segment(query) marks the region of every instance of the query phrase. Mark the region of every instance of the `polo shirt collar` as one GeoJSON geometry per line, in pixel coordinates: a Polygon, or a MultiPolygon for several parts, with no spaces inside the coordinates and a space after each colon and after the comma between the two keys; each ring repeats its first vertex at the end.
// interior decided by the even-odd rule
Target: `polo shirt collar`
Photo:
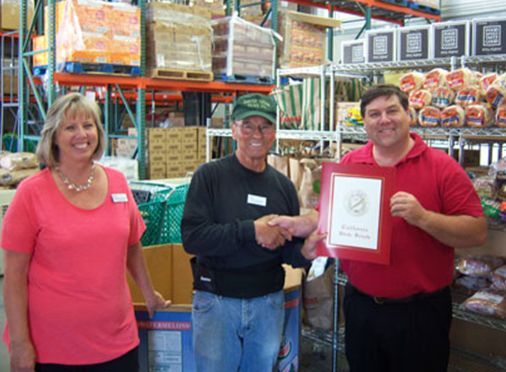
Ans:
{"type": "MultiPolygon", "coordinates": [[[[404,159],[400,160],[398,164],[400,164],[407,160],[418,157],[427,149],[427,145],[417,133],[411,133],[410,134],[411,138],[415,141],[413,148],[409,152],[404,159]]],[[[362,152],[361,151],[356,154],[355,161],[360,163],[376,165],[373,155],[373,144],[370,140],[364,147],[362,152]]]]}

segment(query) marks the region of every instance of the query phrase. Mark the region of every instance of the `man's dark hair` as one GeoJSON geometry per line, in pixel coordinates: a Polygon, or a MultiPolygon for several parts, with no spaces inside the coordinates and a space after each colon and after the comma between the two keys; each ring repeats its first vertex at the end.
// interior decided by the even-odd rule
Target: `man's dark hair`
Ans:
{"type": "Polygon", "coordinates": [[[377,85],[370,88],[362,95],[360,102],[360,110],[362,117],[365,117],[365,113],[367,105],[377,98],[382,97],[386,97],[388,98],[394,95],[398,97],[399,101],[403,108],[407,111],[409,106],[409,102],[407,94],[400,90],[400,88],[394,85],[386,84],[380,84],[382,85],[377,85]]]}

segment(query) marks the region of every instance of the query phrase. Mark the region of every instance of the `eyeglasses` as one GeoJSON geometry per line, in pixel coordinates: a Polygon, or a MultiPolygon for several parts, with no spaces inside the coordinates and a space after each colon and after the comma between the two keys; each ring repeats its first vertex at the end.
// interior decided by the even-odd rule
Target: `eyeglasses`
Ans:
{"type": "Polygon", "coordinates": [[[274,133],[275,131],[275,127],[273,124],[255,125],[251,123],[245,122],[242,123],[237,125],[241,128],[241,131],[246,135],[252,135],[258,130],[261,134],[265,135],[269,135],[274,133]]]}

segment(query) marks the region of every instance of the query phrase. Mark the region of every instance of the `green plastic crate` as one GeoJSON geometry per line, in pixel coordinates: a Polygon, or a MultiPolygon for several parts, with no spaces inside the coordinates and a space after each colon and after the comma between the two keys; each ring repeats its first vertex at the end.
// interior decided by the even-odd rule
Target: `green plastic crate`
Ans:
{"type": "Polygon", "coordinates": [[[146,230],[141,239],[142,244],[145,246],[172,243],[181,243],[181,234],[180,229],[181,221],[184,209],[184,205],[189,185],[185,184],[172,188],[168,186],[155,191],[150,201],[146,203],[139,203],[138,207],[146,225],[146,230]]]}

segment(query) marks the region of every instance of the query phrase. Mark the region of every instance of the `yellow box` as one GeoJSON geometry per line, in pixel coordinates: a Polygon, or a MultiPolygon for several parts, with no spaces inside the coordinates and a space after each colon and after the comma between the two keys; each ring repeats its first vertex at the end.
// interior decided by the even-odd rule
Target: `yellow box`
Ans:
{"type": "Polygon", "coordinates": [[[148,131],[148,138],[149,142],[161,141],[165,141],[167,137],[167,129],[161,128],[149,128],[148,131]]]}

